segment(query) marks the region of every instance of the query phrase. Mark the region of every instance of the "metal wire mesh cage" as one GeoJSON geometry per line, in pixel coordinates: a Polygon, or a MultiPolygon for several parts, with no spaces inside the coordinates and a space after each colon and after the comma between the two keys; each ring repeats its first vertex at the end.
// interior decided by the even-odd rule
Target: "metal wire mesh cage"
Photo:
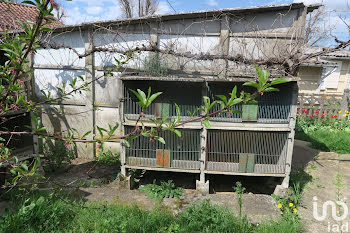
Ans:
{"type": "Polygon", "coordinates": [[[285,168],[287,155],[288,137],[288,132],[241,131],[208,130],[207,149],[207,159],[206,170],[249,173],[272,173],[281,174],[285,172],[285,168]]]}
{"type": "MultiPolygon", "coordinates": [[[[132,141],[131,146],[132,147],[126,148],[126,161],[127,165],[137,166],[158,167],[164,167],[186,169],[199,169],[200,165],[199,161],[200,155],[200,130],[185,129],[187,130],[181,130],[182,136],[178,137],[174,132],[164,131],[159,132],[159,136],[164,138],[166,142],[165,145],[157,141],[151,142],[149,137],[139,137],[132,141]]],[[[125,126],[125,133],[128,134],[133,130],[133,126],[125,126]]]]}
{"type": "Polygon", "coordinates": [[[197,110],[201,105],[201,83],[184,82],[166,81],[124,81],[124,114],[129,119],[133,119],[137,118],[142,109],[137,104],[138,100],[129,89],[135,90],[140,89],[146,93],[149,87],[152,87],[152,93],[159,92],[163,92],[163,94],[158,97],[154,103],[150,105],[147,109],[146,115],[159,116],[159,117],[166,116],[173,117],[171,116],[176,116],[176,112],[175,103],[179,105],[181,112],[181,116],[186,117],[190,114],[199,115],[197,110]]]}
{"type": "MultiPolygon", "coordinates": [[[[233,107],[236,110],[244,111],[242,114],[235,114],[226,113],[216,116],[212,117],[212,120],[217,121],[241,122],[244,121],[255,121],[259,123],[288,123],[290,118],[293,94],[293,87],[294,83],[287,83],[283,84],[277,86],[281,90],[277,92],[264,93],[264,96],[258,96],[256,100],[257,100],[258,104],[256,106],[250,105],[239,104],[233,107]],[[250,111],[247,115],[245,111],[250,111]],[[255,111],[255,118],[254,115],[254,109],[255,111]]],[[[217,99],[214,95],[221,95],[226,94],[229,98],[228,93],[231,93],[234,86],[237,86],[237,91],[238,95],[242,90],[252,93],[254,89],[247,87],[242,86],[243,83],[222,82],[224,83],[215,82],[209,84],[209,94],[212,99],[217,99]]],[[[211,110],[214,111],[218,110],[220,106],[217,105],[211,110]]]]}

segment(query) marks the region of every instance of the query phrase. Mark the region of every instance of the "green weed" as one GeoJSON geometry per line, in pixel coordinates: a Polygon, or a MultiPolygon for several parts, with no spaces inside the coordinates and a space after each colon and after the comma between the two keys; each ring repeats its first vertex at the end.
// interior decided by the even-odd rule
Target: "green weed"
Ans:
{"type": "Polygon", "coordinates": [[[47,140],[41,144],[40,147],[40,152],[44,154],[45,165],[44,167],[45,171],[47,171],[52,172],[60,169],[66,164],[70,164],[73,159],[77,157],[74,151],[71,147],[70,145],[65,144],[65,142],[60,140],[47,140]]]}
{"type": "Polygon", "coordinates": [[[144,193],[152,199],[154,200],[158,200],[164,198],[175,198],[173,197],[179,198],[182,194],[185,191],[180,187],[176,187],[176,186],[171,179],[167,182],[161,181],[160,185],[156,184],[156,179],[155,181],[154,179],[153,184],[149,184],[145,185],[139,187],[139,191],[144,193]]]}
{"type": "Polygon", "coordinates": [[[145,210],[135,205],[109,204],[101,202],[93,203],[74,202],[65,193],[32,192],[34,193],[22,193],[19,195],[11,195],[16,208],[0,217],[0,232],[8,233],[17,232],[69,232],[73,233],[104,232],[123,232],[127,233],[131,232],[140,233],[149,232],[168,233],[215,232],[238,233],[294,233],[302,231],[302,226],[298,220],[289,216],[283,216],[279,221],[269,221],[256,225],[248,222],[247,217],[239,218],[230,210],[211,204],[207,201],[197,204],[193,204],[182,212],[176,215],[161,206],[150,211],[145,210]]]}
{"type": "Polygon", "coordinates": [[[236,182],[236,186],[233,187],[233,188],[238,196],[239,213],[239,216],[241,219],[242,215],[242,208],[243,200],[242,202],[243,194],[244,194],[246,190],[242,185],[240,182],[236,182]]]}

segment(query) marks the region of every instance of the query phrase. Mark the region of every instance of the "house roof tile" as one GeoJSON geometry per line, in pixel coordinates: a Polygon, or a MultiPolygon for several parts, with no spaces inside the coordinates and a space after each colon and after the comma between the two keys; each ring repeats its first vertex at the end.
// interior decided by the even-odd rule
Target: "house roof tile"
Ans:
{"type": "MultiPolygon", "coordinates": [[[[16,21],[28,21],[35,22],[38,13],[38,9],[36,8],[37,7],[20,4],[4,2],[0,2],[0,32],[2,32],[8,29],[8,30],[13,31],[21,31],[22,28],[20,26],[16,21]]],[[[56,21],[52,23],[49,27],[54,28],[59,26],[63,26],[63,25],[60,21],[56,20],[56,21]]]]}

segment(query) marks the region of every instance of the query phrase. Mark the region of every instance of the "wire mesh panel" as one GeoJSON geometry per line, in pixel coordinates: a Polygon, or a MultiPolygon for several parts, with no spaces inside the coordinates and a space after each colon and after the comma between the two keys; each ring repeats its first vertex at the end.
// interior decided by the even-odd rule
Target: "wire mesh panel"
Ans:
{"type": "MultiPolygon", "coordinates": [[[[166,142],[165,145],[157,141],[151,143],[149,138],[145,137],[139,137],[130,142],[130,148],[126,148],[126,161],[127,165],[151,167],[161,167],[161,166],[173,168],[188,169],[199,169],[200,165],[199,161],[200,155],[200,130],[181,130],[182,136],[181,138],[174,133],[166,131],[159,132],[159,136],[164,138],[166,142]],[[170,156],[167,158],[170,162],[168,165],[159,163],[159,156],[170,156]]],[[[132,126],[125,126],[125,133],[127,134],[131,132],[133,128],[132,126]]]]}
{"type": "Polygon", "coordinates": [[[189,113],[196,115],[199,115],[197,110],[201,105],[201,83],[181,82],[167,81],[124,81],[124,113],[128,119],[136,119],[141,111],[141,108],[137,105],[138,100],[135,96],[129,89],[135,90],[140,89],[147,93],[148,88],[151,87],[152,89],[152,93],[159,92],[163,92],[155,101],[155,102],[148,107],[145,113],[147,115],[151,115],[158,116],[163,115],[170,116],[176,116],[176,112],[175,103],[179,105],[181,112],[181,116],[189,116],[189,113]]]}
{"type": "Polygon", "coordinates": [[[275,173],[280,174],[284,173],[285,169],[287,153],[288,136],[288,132],[269,132],[247,131],[234,131],[212,130],[208,130],[207,149],[207,160],[206,169],[214,171],[242,172],[257,173],[275,173]]]}
{"type": "MultiPolygon", "coordinates": [[[[292,103],[292,96],[293,87],[294,83],[287,83],[276,86],[281,90],[277,92],[264,93],[264,96],[259,96],[255,99],[259,102],[258,103],[257,122],[262,123],[288,123],[290,115],[292,103]]],[[[252,93],[255,89],[248,87],[243,87],[242,84],[244,83],[210,83],[209,88],[209,93],[212,99],[217,99],[214,95],[225,95],[229,98],[228,93],[231,93],[234,86],[237,85],[237,90],[238,96],[241,91],[245,90],[244,91],[252,93]]],[[[217,121],[242,122],[242,114],[234,114],[226,113],[213,117],[212,116],[212,120],[217,121]]],[[[237,104],[233,109],[242,111],[242,104],[237,104]]],[[[214,111],[218,110],[220,106],[217,105],[211,110],[214,111]]]]}

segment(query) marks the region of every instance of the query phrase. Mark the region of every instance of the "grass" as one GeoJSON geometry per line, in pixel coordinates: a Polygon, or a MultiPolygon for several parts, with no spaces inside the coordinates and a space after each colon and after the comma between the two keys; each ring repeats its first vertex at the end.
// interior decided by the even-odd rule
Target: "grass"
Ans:
{"type": "Polygon", "coordinates": [[[160,206],[151,211],[145,210],[137,206],[132,206],[116,204],[73,202],[66,194],[59,194],[55,195],[48,192],[33,192],[29,193],[22,193],[18,195],[11,195],[16,208],[0,217],[0,232],[26,232],[30,233],[37,232],[141,232],[182,232],[186,233],[191,232],[228,232],[251,233],[278,233],[282,232],[287,233],[302,232],[302,227],[297,219],[285,215],[278,221],[270,221],[255,225],[248,223],[247,217],[240,218],[227,209],[213,205],[206,201],[196,205],[192,205],[181,213],[175,215],[164,207],[160,206]]]}
{"type": "Polygon", "coordinates": [[[298,119],[296,129],[296,133],[295,138],[299,140],[307,141],[311,143],[311,147],[319,150],[326,151],[330,151],[335,152],[341,154],[346,154],[350,153],[350,121],[344,120],[333,119],[329,119],[318,122],[313,120],[303,119],[298,119]]]}
{"type": "Polygon", "coordinates": [[[346,154],[350,153],[350,132],[346,131],[336,130],[338,131],[331,131],[325,130],[319,129],[321,130],[316,130],[310,131],[306,133],[302,132],[298,132],[295,137],[296,139],[311,142],[311,147],[317,149],[324,151],[330,151],[335,152],[341,154],[346,154]]]}

